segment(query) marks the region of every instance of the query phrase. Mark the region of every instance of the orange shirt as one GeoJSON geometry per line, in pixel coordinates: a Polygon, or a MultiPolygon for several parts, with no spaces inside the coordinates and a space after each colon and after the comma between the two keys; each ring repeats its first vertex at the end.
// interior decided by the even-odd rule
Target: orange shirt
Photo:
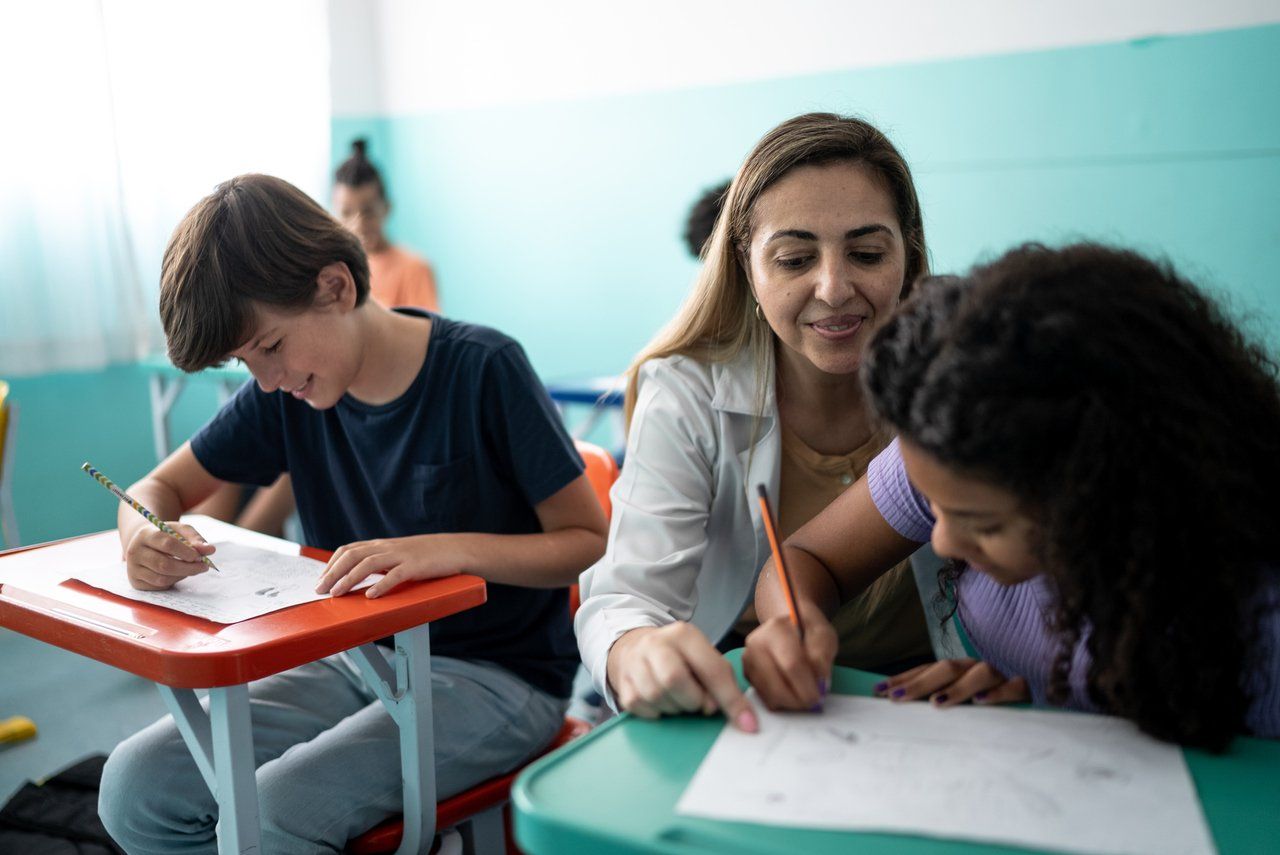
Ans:
{"type": "Polygon", "coordinates": [[[385,250],[367,255],[370,268],[371,296],[378,302],[386,307],[405,306],[421,307],[436,312],[440,311],[434,273],[428,261],[396,246],[389,246],[385,250]]]}

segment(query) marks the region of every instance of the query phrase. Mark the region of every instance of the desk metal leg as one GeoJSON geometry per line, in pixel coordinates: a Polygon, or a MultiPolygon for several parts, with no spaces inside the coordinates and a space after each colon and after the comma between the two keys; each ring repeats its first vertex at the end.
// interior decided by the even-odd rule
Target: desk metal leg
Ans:
{"type": "Polygon", "coordinates": [[[159,685],[159,689],[206,783],[217,800],[219,810],[218,855],[257,855],[260,851],[260,827],[248,692],[245,685],[209,689],[210,711],[206,714],[192,690],[159,685]]]}
{"type": "Polygon", "coordinates": [[[167,457],[170,451],[170,438],[168,426],[168,418],[171,410],[186,381],[181,378],[166,378],[158,374],[152,374],[149,381],[153,434],[157,460],[162,460],[167,457]]]}
{"type": "Polygon", "coordinates": [[[375,692],[399,727],[400,735],[404,814],[403,836],[397,854],[428,853],[435,835],[436,800],[433,741],[429,624],[395,634],[394,672],[376,645],[367,644],[350,651],[371,689],[375,692]]]}

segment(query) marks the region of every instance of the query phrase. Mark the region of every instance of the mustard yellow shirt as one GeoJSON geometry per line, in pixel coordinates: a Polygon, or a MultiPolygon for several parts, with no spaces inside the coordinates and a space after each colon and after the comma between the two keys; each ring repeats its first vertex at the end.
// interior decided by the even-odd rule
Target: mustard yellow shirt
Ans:
{"type": "MultiPolygon", "coordinates": [[[[909,561],[904,561],[882,576],[859,596],[844,605],[832,620],[841,641],[836,663],[848,667],[865,668],[892,663],[919,656],[932,656],[932,650],[918,591],[909,561]]],[[[779,526],[784,539],[807,523],[863,475],[870,462],[893,438],[888,432],[875,435],[862,446],[845,455],[826,455],[811,449],[783,423],[781,427],[781,472],[779,492],[779,526]]]]}

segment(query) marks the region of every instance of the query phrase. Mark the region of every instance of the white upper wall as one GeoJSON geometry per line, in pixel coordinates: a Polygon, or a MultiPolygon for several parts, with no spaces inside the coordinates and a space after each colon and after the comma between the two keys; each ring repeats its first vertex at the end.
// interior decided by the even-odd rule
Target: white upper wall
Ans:
{"type": "Polygon", "coordinates": [[[911,4],[865,0],[651,0],[620,5],[592,0],[428,2],[421,0],[330,0],[333,104],[335,115],[392,115],[724,84],[862,67],[1093,44],[1280,22],[1280,3],[1270,0],[1077,0],[1071,3],[1040,0],[914,0],[911,4]]]}

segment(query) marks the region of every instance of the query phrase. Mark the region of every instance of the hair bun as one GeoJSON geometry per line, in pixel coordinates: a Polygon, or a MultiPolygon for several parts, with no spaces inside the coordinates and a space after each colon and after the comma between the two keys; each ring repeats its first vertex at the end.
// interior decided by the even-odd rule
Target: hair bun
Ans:
{"type": "Polygon", "coordinates": [[[363,138],[358,138],[352,141],[351,146],[353,156],[362,159],[366,159],[367,145],[367,139],[363,138]]]}

